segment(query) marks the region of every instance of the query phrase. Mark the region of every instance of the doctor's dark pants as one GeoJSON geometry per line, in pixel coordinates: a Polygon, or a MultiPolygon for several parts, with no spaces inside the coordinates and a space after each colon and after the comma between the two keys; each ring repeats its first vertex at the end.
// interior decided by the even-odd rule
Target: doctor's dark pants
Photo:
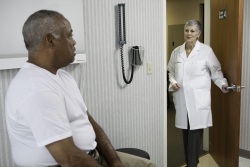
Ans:
{"type": "Polygon", "coordinates": [[[199,162],[199,158],[201,142],[203,134],[203,129],[190,130],[189,120],[188,122],[188,129],[183,129],[183,139],[184,143],[185,157],[186,163],[188,167],[197,167],[197,166],[199,162]]]}

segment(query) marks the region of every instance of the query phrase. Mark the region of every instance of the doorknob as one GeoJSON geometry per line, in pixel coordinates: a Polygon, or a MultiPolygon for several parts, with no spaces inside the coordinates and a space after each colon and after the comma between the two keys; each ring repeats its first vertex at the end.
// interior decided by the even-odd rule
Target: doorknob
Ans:
{"type": "Polygon", "coordinates": [[[243,89],[246,87],[244,85],[240,86],[241,85],[237,85],[237,86],[233,84],[230,85],[232,86],[227,87],[227,90],[235,91],[240,92],[242,88],[243,89]]]}
{"type": "Polygon", "coordinates": [[[236,91],[236,86],[233,84],[230,85],[232,86],[227,87],[227,90],[236,91]]]}

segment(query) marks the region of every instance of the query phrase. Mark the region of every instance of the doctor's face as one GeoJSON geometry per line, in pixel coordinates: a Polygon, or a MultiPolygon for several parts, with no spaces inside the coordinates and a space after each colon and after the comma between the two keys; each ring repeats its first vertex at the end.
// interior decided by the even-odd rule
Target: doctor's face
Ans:
{"type": "Polygon", "coordinates": [[[184,27],[184,38],[187,44],[188,43],[195,43],[198,39],[200,35],[200,31],[198,30],[197,26],[193,25],[194,26],[188,26],[184,27]]]}

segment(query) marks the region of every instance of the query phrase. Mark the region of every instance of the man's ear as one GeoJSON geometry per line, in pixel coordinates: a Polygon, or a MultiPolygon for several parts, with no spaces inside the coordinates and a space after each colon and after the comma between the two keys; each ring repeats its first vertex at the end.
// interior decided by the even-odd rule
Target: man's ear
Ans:
{"type": "Polygon", "coordinates": [[[45,37],[45,41],[48,46],[54,46],[54,41],[55,37],[51,34],[47,34],[45,37]]]}

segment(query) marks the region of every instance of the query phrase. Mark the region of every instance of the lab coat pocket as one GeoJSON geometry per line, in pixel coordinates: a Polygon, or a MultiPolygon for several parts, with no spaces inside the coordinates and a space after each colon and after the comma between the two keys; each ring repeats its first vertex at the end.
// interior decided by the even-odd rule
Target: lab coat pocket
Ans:
{"type": "Polygon", "coordinates": [[[204,75],[204,74],[206,71],[206,62],[204,61],[194,61],[192,64],[191,70],[191,74],[194,75],[204,75]]]}
{"type": "Polygon", "coordinates": [[[211,106],[211,99],[210,90],[208,89],[196,89],[194,93],[195,94],[196,108],[199,111],[210,110],[211,106]]]}
{"type": "Polygon", "coordinates": [[[176,111],[180,110],[179,109],[179,106],[181,106],[177,103],[180,102],[180,94],[179,96],[180,91],[175,91],[177,92],[173,92],[172,96],[173,94],[173,102],[175,106],[176,111]]]}

